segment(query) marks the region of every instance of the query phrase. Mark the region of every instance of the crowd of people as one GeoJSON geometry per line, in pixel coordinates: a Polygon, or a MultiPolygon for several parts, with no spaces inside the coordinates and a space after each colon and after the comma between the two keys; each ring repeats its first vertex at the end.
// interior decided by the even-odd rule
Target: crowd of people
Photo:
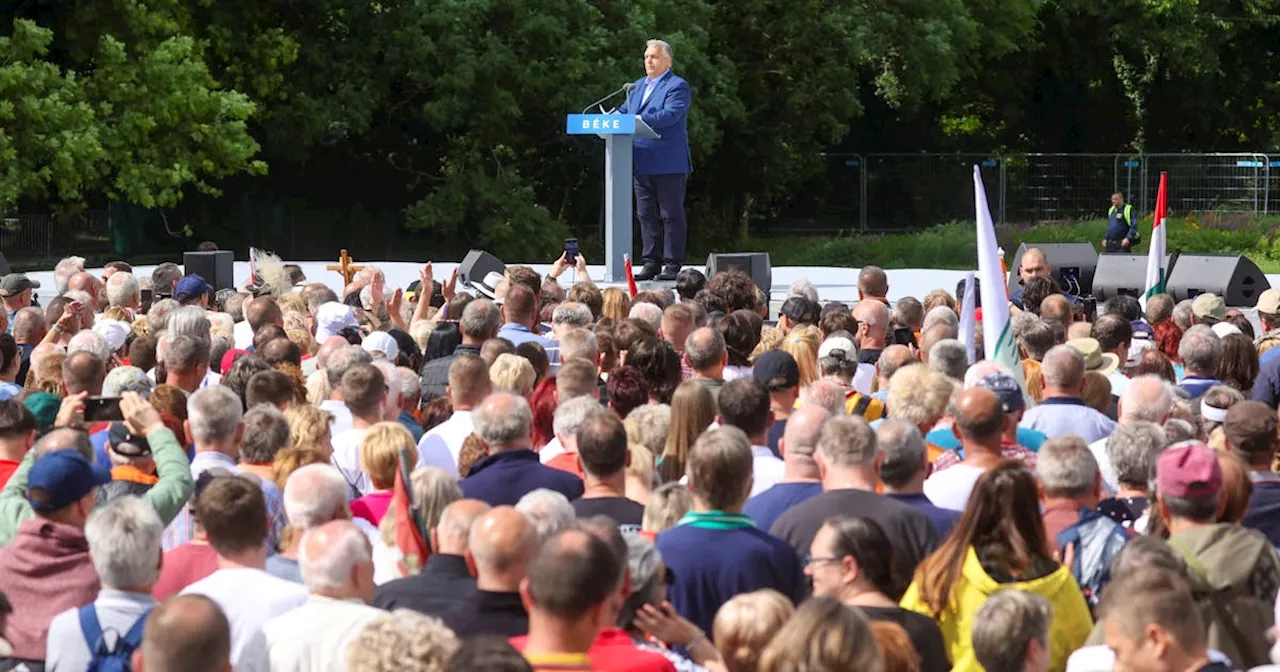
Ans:
{"type": "Polygon", "coordinates": [[[770,297],[743,272],[681,270],[672,289],[600,289],[581,268],[568,287],[563,256],[546,276],[518,265],[467,290],[424,265],[416,282],[393,290],[378,267],[367,266],[337,290],[269,259],[243,287],[218,289],[171,263],[142,274],[120,261],[93,275],[73,256],[58,263],[52,289],[14,273],[0,284],[0,670],[208,670],[786,672],[1090,671],[1211,672],[1269,665],[1280,575],[1280,478],[1276,465],[1280,359],[1280,289],[1260,295],[1257,325],[1210,293],[1185,301],[1115,297],[1092,310],[1060,288],[1043,253],[1024,255],[1011,305],[1022,363],[1013,369],[982,359],[981,329],[962,335],[957,294],[942,289],[890,303],[887,275],[875,266],[860,270],[857,302],[822,301],[812,283],[796,281],[770,321],[770,297]]]}

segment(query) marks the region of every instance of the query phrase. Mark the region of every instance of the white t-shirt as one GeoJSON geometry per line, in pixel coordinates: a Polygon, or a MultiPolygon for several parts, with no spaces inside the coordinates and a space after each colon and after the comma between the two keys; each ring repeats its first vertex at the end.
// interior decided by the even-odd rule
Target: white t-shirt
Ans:
{"type": "Polygon", "coordinates": [[[964,464],[956,464],[930,476],[923,484],[924,493],[933,504],[941,508],[963,512],[977,480],[985,473],[984,469],[964,464]]]}
{"type": "Polygon", "coordinates": [[[263,628],[269,652],[271,672],[308,672],[312,670],[346,670],[346,648],[371,620],[387,613],[355,600],[339,600],[312,594],[307,603],[301,607],[267,622],[263,628]]]}
{"type": "Polygon", "coordinates": [[[1109,436],[1093,442],[1088,446],[1099,467],[1099,472],[1101,476],[1104,495],[1109,497],[1114,496],[1118,489],[1118,477],[1108,455],[1106,448],[1109,436]]]}
{"type": "Polygon", "coordinates": [[[437,466],[456,476],[459,457],[462,446],[466,439],[474,430],[471,410],[457,410],[448,419],[425,434],[418,444],[419,459],[418,466],[437,466]]]}
{"type": "Polygon", "coordinates": [[[332,436],[331,443],[333,449],[332,462],[349,485],[355,487],[362,496],[372,491],[372,485],[367,475],[361,470],[359,455],[360,444],[369,430],[350,428],[332,436]]]}
{"type": "Polygon", "coordinates": [[[331,436],[335,436],[344,431],[351,429],[353,425],[353,421],[352,414],[343,401],[329,399],[321,402],[318,407],[322,410],[326,411],[332,414],[334,418],[330,428],[331,432],[331,436]]]}
{"type": "Polygon", "coordinates": [[[231,627],[231,661],[236,672],[269,669],[267,643],[262,628],[265,623],[306,603],[308,598],[307,590],[301,585],[272,576],[259,569],[242,568],[238,569],[221,569],[182,590],[181,594],[199,594],[210,598],[220,606],[231,627]]]}
{"type": "Polygon", "coordinates": [[[752,446],[753,462],[753,482],[750,496],[753,497],[768,489],[783,479],[784,475],[784,462],[773,454],[767,446],[752,446]]]}

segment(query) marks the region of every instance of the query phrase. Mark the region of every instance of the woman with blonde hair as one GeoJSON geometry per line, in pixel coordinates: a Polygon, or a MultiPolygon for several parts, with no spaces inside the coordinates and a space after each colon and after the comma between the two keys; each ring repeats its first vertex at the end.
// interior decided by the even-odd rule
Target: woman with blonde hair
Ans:
{"type": "Polygon", "coordinates": [[[879,648],[871,627],[859,611],[829,597],[811,598],[799,608],[791,619],[778,629],[763,652],[758,669],[762,672],[843,672],[847,670],[862,672],[882,672],[884,667],[879,648]]]}
{"type": "Polygon", "coordinates": [[[795,359],[800,372],[800,388],[804,388],[821,377],[818,368],[817,353],[821,344],[821,332],[816,326],[806,325],[793,329],[782,342],[780,349],[791,355],[795,359]]]}
{"type": "Polygon", "coordinates": [[[603,300],[601,312],[601,317],[606,317],[619,321],[628,319],[631,306],[631,301],[626,291],[617,287],[611,287],[603,290],[602,294],[603,300]]]}
{"type": "Polygon", "coordinates": [[[650,499],[655,476],[653,453],[643,445],[633,442],[628,445],[630,460],[625,469],[625,497],[642,505],[646,505],[650,499]]]}
{"type": "Polygon", "coordinates": [[[674,527],[691,509],[691,495],[685,486],[677,482],[671,482],[659,486],[651,492],[642,520],[641,535],[654,540],[657,534],[674,527]]]}
{"type": "Polygon", "coordinates": [[[331,427],[334,417],[331,413],[309,405],[303,404],[290,407],[284,414],[290,426],[291,440],[290,448],[316,450],[325,455],[327,462],[332,453],[331,434],[331,427]]]}
{"type": "Polygon", "coordinates": [[[62,367],[67,355],[63,352],[54,352],[47,353],[37,361],[33,360],[24,388],[27,392],[45,392],[60,397],[64,395],[62,384],[62,367]]]}
{"type": "MultiPolygon", "coordinates": [[[[737,595],[722,605],[716,614],[713,624],[713,640],[728,672],[756,672],[763,652],[792,616],[794,607],[790,600],[772,588],[737,595]]],[[[808,646],[808,640],[802,640],[798,646],[808,646]]]]}
{"type": "Polygon", "coordinates": [[[390,505],[401,454],[404,450],[416,455],[416,445],[408,429],[397,422],[381,422],[373,425],[361,441],[359,448],[359,461],[361,470],[368,476],[373,489],[367,494],[351,502],[352,517],[363,519],[375,526],[380,524],[390,505]]]}
{"type": "Polygon", "coordinates": [[[690,450],[697,439],[715,419],[717,411],[715,401],[710,391],[706,386],[691,380],[680,384],[672,396],[670,423],[664,450],[658,465],[658,472],[662,482],[676,482],[685,475],[685,464],[690,450]]]}
{"type": "MultiPolygon", "coordinates": [[[[422,520],[424,531],[428,531],[437,527],[444,509],[450,504],[462,498],[462,493],[456,481],[450,474],[439,468],[427,466],[416,469],[410,476],[409,492],[422,520]]],[[[375,583],[380,585],[394,579],[418,574],[427,559],[397,546],[397,516],[392,512],[382,518],[379,528],[381,537],[372,549],[375,568],[375,583]]]]}
{"type": "Polygon", "coordinates": [[[532,394],[537,377],[536,372],[529,360],[519,355],[507,353],[499,355],[490,368],[490,377],[494,391],[506,391],[524,397],[527,401],[532,394]]]}

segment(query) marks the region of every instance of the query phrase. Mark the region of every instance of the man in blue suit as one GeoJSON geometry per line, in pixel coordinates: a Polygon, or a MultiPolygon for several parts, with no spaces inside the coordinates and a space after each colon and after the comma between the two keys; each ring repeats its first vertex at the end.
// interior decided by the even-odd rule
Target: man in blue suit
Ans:
{"type": "Polygon", "coordinates": [[[634,138],[633,165],[633,182],[637,213],[641,226],[644,267],[635,279],[674,281],[683,264],[687,229],[684,202],[687,180],[692,169],[687,132],[687,116],[691,95],[688,82],[671,72],[673,56],[670,45],[660,40],[649,40],[644,55],[646,76],[639,79],[618,112],[637,115],[662,137],[655,139],[634,138]],[[664,242],[659,253],[659,238],[664,242]]]}

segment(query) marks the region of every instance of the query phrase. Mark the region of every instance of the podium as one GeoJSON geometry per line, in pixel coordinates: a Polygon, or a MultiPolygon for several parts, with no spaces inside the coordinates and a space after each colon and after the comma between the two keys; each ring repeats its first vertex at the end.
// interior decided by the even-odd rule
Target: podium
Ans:
{"type": "Polygon", "coordinates": [[[567,118],[567,133],[571,135],[596,135],[604,140],[606,152],[605,159],[605,280],[609,282],[625,282],[625,256],[631,249],[633,227],[632,138],[655,139],[660,136],[639,117],[619,114],[569,114],[567,118]]]}

